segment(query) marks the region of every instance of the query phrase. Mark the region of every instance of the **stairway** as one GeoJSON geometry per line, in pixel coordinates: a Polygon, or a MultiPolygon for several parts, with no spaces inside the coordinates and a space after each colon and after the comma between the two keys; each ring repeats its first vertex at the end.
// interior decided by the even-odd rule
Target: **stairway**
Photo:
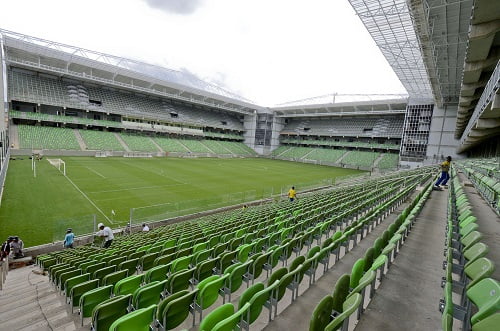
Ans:
{"type": "Polygon", "coordinates": [[[352,152],[350,151],[348,151],[342,155],[336,162],[337,164],[341,164],[342,160],[350,153],[352,152]]]}
{"type": "Polygon", "coordinates": [[[151,138],[149,138],[155,147],[158,148],[159,151],[163,153],[166,152],[160,147],[162,146],[160,146],[151,138]]]}
{"type": "Polygon", "coordinates": [[[78,129],[75,129],[73,130],[78,143],[79,143],[81,151],[82,150],[87,150],[87,148],[86,144],[83,139],[78,129]]]}
{"type": "Polygon", "coordinates": [[[9,271],[4,288],[0,293],[0,312],[1,330],[24,330],[28,331],[49,330],[59,331],[88,330],[88,325],[84,327],[80,326],[78,315],[67,311],[64,299],[54,288],[48,281],[48,276],[36,274],[32,271],[39,269],[36,267],[30,266],[9,271]]]}
{"type": "Polygon", "coordinates": [[[116,138],[125,150],[125,151],[130,152],[131,152],[130,148],[128,146],[122,138],[118,133],[114,133],[114,134],[116,138]]]}
{"type": "Polygon", "coordinates": [[[17,149],[21,148],[20,147],[18,130],[18,126],[13,124],[12,121],[9,127],[9,140],[12,148],[17,149]]]}
{"type": "Polygon", "coordinates": [[[383,157],[384,157],[384,153],[381,153],[374,161],[372,165],[373,168],[375,168],[379,165],[378,164],[383,157]]]}

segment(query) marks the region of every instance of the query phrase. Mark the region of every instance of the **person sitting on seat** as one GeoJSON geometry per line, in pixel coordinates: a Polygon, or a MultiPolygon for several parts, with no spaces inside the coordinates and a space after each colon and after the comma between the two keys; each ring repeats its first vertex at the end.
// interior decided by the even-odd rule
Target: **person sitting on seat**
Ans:
{"type": "Polygon", "coordinates": [[[143,223],[142,226],[142,231],[144,232],[148,232],[150,230],[147,224],[145,223],[143,223]]]}

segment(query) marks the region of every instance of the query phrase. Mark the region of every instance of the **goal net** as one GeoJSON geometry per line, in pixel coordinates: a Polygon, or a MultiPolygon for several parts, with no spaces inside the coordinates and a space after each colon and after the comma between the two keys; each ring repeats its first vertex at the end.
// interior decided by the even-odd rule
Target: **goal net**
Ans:
{"type": "Polygon", "coordinates": [[[66,168],[65,163],[63,160],[59,159],[47,159],[47,160],[51,165],[55,167],[65,176],[66,176],[66,168]]]}

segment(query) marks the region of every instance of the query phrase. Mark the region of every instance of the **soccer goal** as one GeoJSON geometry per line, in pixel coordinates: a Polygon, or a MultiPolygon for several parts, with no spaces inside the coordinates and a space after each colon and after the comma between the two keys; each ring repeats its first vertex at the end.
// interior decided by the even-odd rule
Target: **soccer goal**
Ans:
{"type": "Polygon", "coordinates": [[[63,160],[59,159],[47,159],[47,160],[51,165],[55,167],[65,176],[66,176],[66,168],[65,163],[63,160]]]}

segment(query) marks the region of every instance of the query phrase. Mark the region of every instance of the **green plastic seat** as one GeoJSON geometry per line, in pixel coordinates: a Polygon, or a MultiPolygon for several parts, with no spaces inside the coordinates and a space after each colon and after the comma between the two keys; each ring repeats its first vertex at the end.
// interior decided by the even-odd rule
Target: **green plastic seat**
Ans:
{"type": "Polygon", "coordinates": [[[194,273],[194,269],[185,269],[172,274],[168,278],[166,284],[165,289],[168,294],[172,294],[189,288],[191,279],[194,273]]]}
{"type": "Polygon", "coordinates": [[[248,259],[249,254],[252,248],[252,245],[248,244],[244,244],[239,247],[238,246],[237,260],[242,263],[245,263],[248,259]]]}
{"type": "Polygon", "coordinates": [[[81,270],[77,269],[73,270],[61,273],[58,277],[59,278],[57,284],[58,282],[61,291],[64,291],[65,289],[65,284],[68,279],[78,276],[82,274],[81,270]]]}
{"type": "Polygon", "coordinates": [[[133,275],[125,278],[117,282],[114,287],[113,292],[115,296],[121,295],[132,294],[141,284],[143,279],[143,275],[133,275]]]}
{"type": "Polygon", "coordinates": [[[475,243],[479,242],[482,238],[483,237],[481,233],[477,231],[472,231],[466,236],[462,238],[461,237],[461,242],[464,248],[462,249],[464,250],[468,248],[468,247],[472,247],[475,243]]]}
{"type": "Polygon", "coordinates": [[[180,257],[171,262],[171,267],[170,272],[171,274],[184,270],[188,269],[191,262],[191,260],[192,256],[190,255],[186,256],[180,257]]]}
{"type": "Polygon", "coordinates": [[[219,291],[223,286],[229,276],[228,274],[223,274],[225,275],[219,276],[215,275],[207,278],[199,283],[197,286],[199,292],[195,302],[195,307],[200,313],[200,321],[202,320],[202,316],[203,310],[209,307],[216,302],[219,295],[219,291]]]}
{"type": "Polygon", "coordinates": [[[301,255],[297,257],[296,257],[289,266],[288,269],[290,272],[296,269],[302,264],[304,263],[306,259],[305,256],[301,255]]]}
{"type": "Polygon", "coordinates": [[[313,311],[309,325],[309,331],[323,331],[330,322],[332,312],[333,308],[333,299],[331,295],[327,295],[320,301],[313,311]]]}
{"type": "MultiPolygon", "coordinates": [[[[92,316],[92,312],[95,307],[100,303],[110,298],[113,288],[112,284],[107,286],[99,287],[81,294],[79,302],[79,307],[81,319],[81,325],[83,325],[83,320],[84,318],[92,316]]],[[[73,287],[73,291],[76,291],[77,287],[73,287]]]]}
{"type": "Polygon", "coordinates": [[[329,331],[337,330],[343,323],[347,322],[349,318],[352,314],[359,306],[361,304],[362,298],[360,294],[356,293],[349,298],[345,300],[342,306],[342,312],[332,321],[326,326],[324,330],[329,331]]]}
{"type": "MultiPolygon", "coordinates": [[[[73,312],[73,308],[79,305],[79,301],[81,296],[85,293],[98,287],[100,281],[96,280],[88,280],[88,281],[76,284],[72,286],[68,286],[67,289],[69,298],[69,302],[71,307],[72,312],[73,312]]],[[[90,274],[86,274],[84,275],[88,275],[90,274]]]]}
{"type": "Polygon", "coordinates": [[[67,299],[70,295],[71,289],[75,286],[82,283],[86,282],[90,280],[90,274],[86,273],[86,274],[79,275],[68,279],[65,282],[64,287],[64,291],[67,299]]]}
{"type": "MultiPolygon", "coordinates": [[[[265,286],[262,282],[258,282],[246,289],[239,298],[238,307],[243,307],[246,303],[250,303],[254,298],[259,293],[265,290],[265,286]]],[[[251,302],[250,314],[250,318],[246,317],[245,320],[248,324],[250,324],[257,319],[260,314],[262,307],[269,298],[269,292],[267,292],[267,298],[265,294],[264,297],[259,299],[255,298],[255,302],[252,304],[251,302]]]]}
{"type": "Polygon", "coordinates": [[[136,271],[137,266],[139,261],[139,258],[134,258],[136,259],[125,260],[127,261],[121,262],[118,266],[118,270],[128,270],[128,274],[129,276],[133,275],[136,271]]]}
{"type": "Polygon", "coordinates": [[[113,322],[109,328],[109,331],[150,331],[152,322],[153,324],[156,309],[156,305],[151,305],[148,307],[136,310],[119,318],[113,322]]]}
{"type": "Polygon", "coordinates": [[[461,228],[460,227],[459,233],[461,237],[465,237],[466,236],[471,232],[477,230],[479,226],[476,223],[472,222],[473,223],[470,223],[461,228]]]}
{"type": "MultiPolygon", "coordinates": [[[[377,271],[380,268],[382,268],[384,267],[388,260],[387,256],[382,254],[375,259],[372,265],[369,270],[377,271]]],[[[382,275],[384,271],[384,270],[382,269],[381,272],[382,275]]]]}
{"type": "Polygon", "coordinates": [[[500,283],[492,278],[485,278],[478,282],[473,286],[468,289],[466,293],[468,298],[475,304],[479,311],[471,317],[471,324],[473,325],[480,321],[497,312],[500,310],[500,283]]]}
{"type": "Polygon", "coordinates": [[[145,271],[146,271],[153,267],[155,259],[158,257],[159,253],[148,253],[150,254],[146,254],[139,258],[138,266],[140,267],[140,270],[145,271]]]}
{"type": "MultiPolygon", "coordinates": [[[[184,290],[175,293],[169,296],[159,303],[157,311],[156,319],[165,330],[169,330],[175,328],[185,321],[190,312],[190,307],[194,302],[196,296],[198,292],[198,288],[193,291],[184,290]]],[[[194,315],[193,317],[193,326],[194,324],[194,315]]]]}
{"type": "Polygon", "coordinates": [[[191,264],[194,266],[198,265],[198,264],[203,262],[209,260],[211,255],[212,251],[211,249],[203,249],[205,250],[198,251],[192,255],[192,257],[191,264]]]}
{"type": "Polygon", "coordinates": [[[127,260],[126,256],[118,256],[120,257],[116,257],[108,261],[107,264],[108,266],[112,266],[113,265],[118,267],[119,264],[127,260]]]}
{"type": "Polygon", "coordinates": [[[337,281],[334,288],[332,295],[333,301],[332,308],[337,312],[342,312],[342,305],[346,299],[349,293],[350,279],[350,275],[348,274],[343,274],[337,281]]]}
{"type": "Polygon", "coordinates": [[[472,326],[472,331],[493,331],[497,330],[499,325],[500,325],[500,313],[496,313],[478,322],[472,326]]]}
{"type": "Polygon", "coordinates": [[[96,271],[102,268],[105,268],[107,264],[104,262],[98,262],[100,263],[95,263],[86,267],[83,271],[84,273],[88,273],[92,274],[96,271]]]}
{"type": "Polygon", "coordinates": [[[350,279],[350,288],[352,289],[358,286],[360,278],[363,276],[364,272],[365,264],[365,260],[362,258],[357,260],[354,264],[352,268],[350,279]]]}
{"type": "Polygon", "coordinates": [[[161,295],[163,291],[164,285],[161,281],[154,281],[136,289],[133,294],[132,305],[135,309],[139,309],[148,307],[151,305],[156,305],[160,300],[161,295]]]}
{"type": "Polygon", "coordinates": [[[199,263],[196,267],[193,277],[197,283],[213,275],[214,270],[218,261],[218,259],[209,259],[207,260],[199,263]]]}
{"type": "Polygon", "coordinates": [[[229,267],[232,263],[234,259],[235,261],[238,251],[234,250],[236,251],[229,252],[222,254],[222,255],[217,266],[218,271],[222,274],[228,266],[229,267]]]}
{"type": "Polygon", "coordinates": [[[169,265],[159,265],[150,269],[145,273],[144,278],[145,282],[148,283],[155,281],[162,281],[167,279],[167,273],[169,269],[169,265]]]}
{"type": "Polygon", "coordinates": [[[464,269],[465,273],[470,280],[466,288],[469,289],[481,280],[490,276],[494,271],[494,265],[492,261],[484,257],[478,259],[472,263],[464,269]]]}
{"type": "Polygon", "coordinates": [[[230,303],[226,303],[216,308],[201,321],[199,329],[201,331],[210,331],[215,330],[215,327],[219,322],[224,320],[234,314],[234,306],[230,303]]]}
{"type": "Polygon", "coordinates": [[[128,270],[124,269],[126,270],[121,270],[105,275],[101,281],[102,285],[114,285],[119,281],[127,277],[128,275],[128,270]]]}
{"type": "Polygon", "coordinates": [[[247,272],[249,267],[254,261],[250,260],[244,263],[240,263],[233,265],[226,269],[226,274],[230,274],[226,281],[224,288],[224,292],[229,295],[229,301],[231,301],[231,294],[237,291],[241,286],[243,282],[243,277],[247,272]]]}
{"type": "Polygon", "coordinates": [[[102,279],[107,275],[112,273],[116,271],[116,266],[112,265],[113,266],[110,266],[95,270],[92,276],[93,279],[97,279],[101,280],[102,279]]]}
{"type": "Polygon", "coordinates": [[[489,250],[487,245],[483,243],[476,243],[463,252],[463,255],[467,261],[467,262],[464,267],[468,267],[468,266],[479,258],[483,257],[487,254],[489,250]]]}
{"type": "Polygon", "coordinates": [[[374,249],[371,247],[365,251],[364,260],[365,260],[364,269],[365,272],[369,270],[373,263],[374,257],[374,249]]]}
{"type": "Polygon", "coordinates": [[[242,328],[239,328],[239,324],[247,313],[250,307],[250,303],[246,303],[244,306],[234,313],[228,317],[224,319],[219,321],[213,328],[212,330],[215,331],[224,331],[237,330],[242,328]]]}
{"type": "Polygon", "coordinates": [[[92,330],[97,331],[108,331],[113,322],[123,316],[127,314],[127,310],[130,304],[131,296],[130,294],[126,295],[119,295],[100,303],[93,309],[92,314],[92,321],[91,326],[92,330]]]}
{"type": "Polygon", "coordinates": [[[154,266],[165,265],[166,265],[173,261],[175,257],[175,253],[170,253],[172,254],[167,254],[158,256],[154,261],[153,264],[154,266]]]}

